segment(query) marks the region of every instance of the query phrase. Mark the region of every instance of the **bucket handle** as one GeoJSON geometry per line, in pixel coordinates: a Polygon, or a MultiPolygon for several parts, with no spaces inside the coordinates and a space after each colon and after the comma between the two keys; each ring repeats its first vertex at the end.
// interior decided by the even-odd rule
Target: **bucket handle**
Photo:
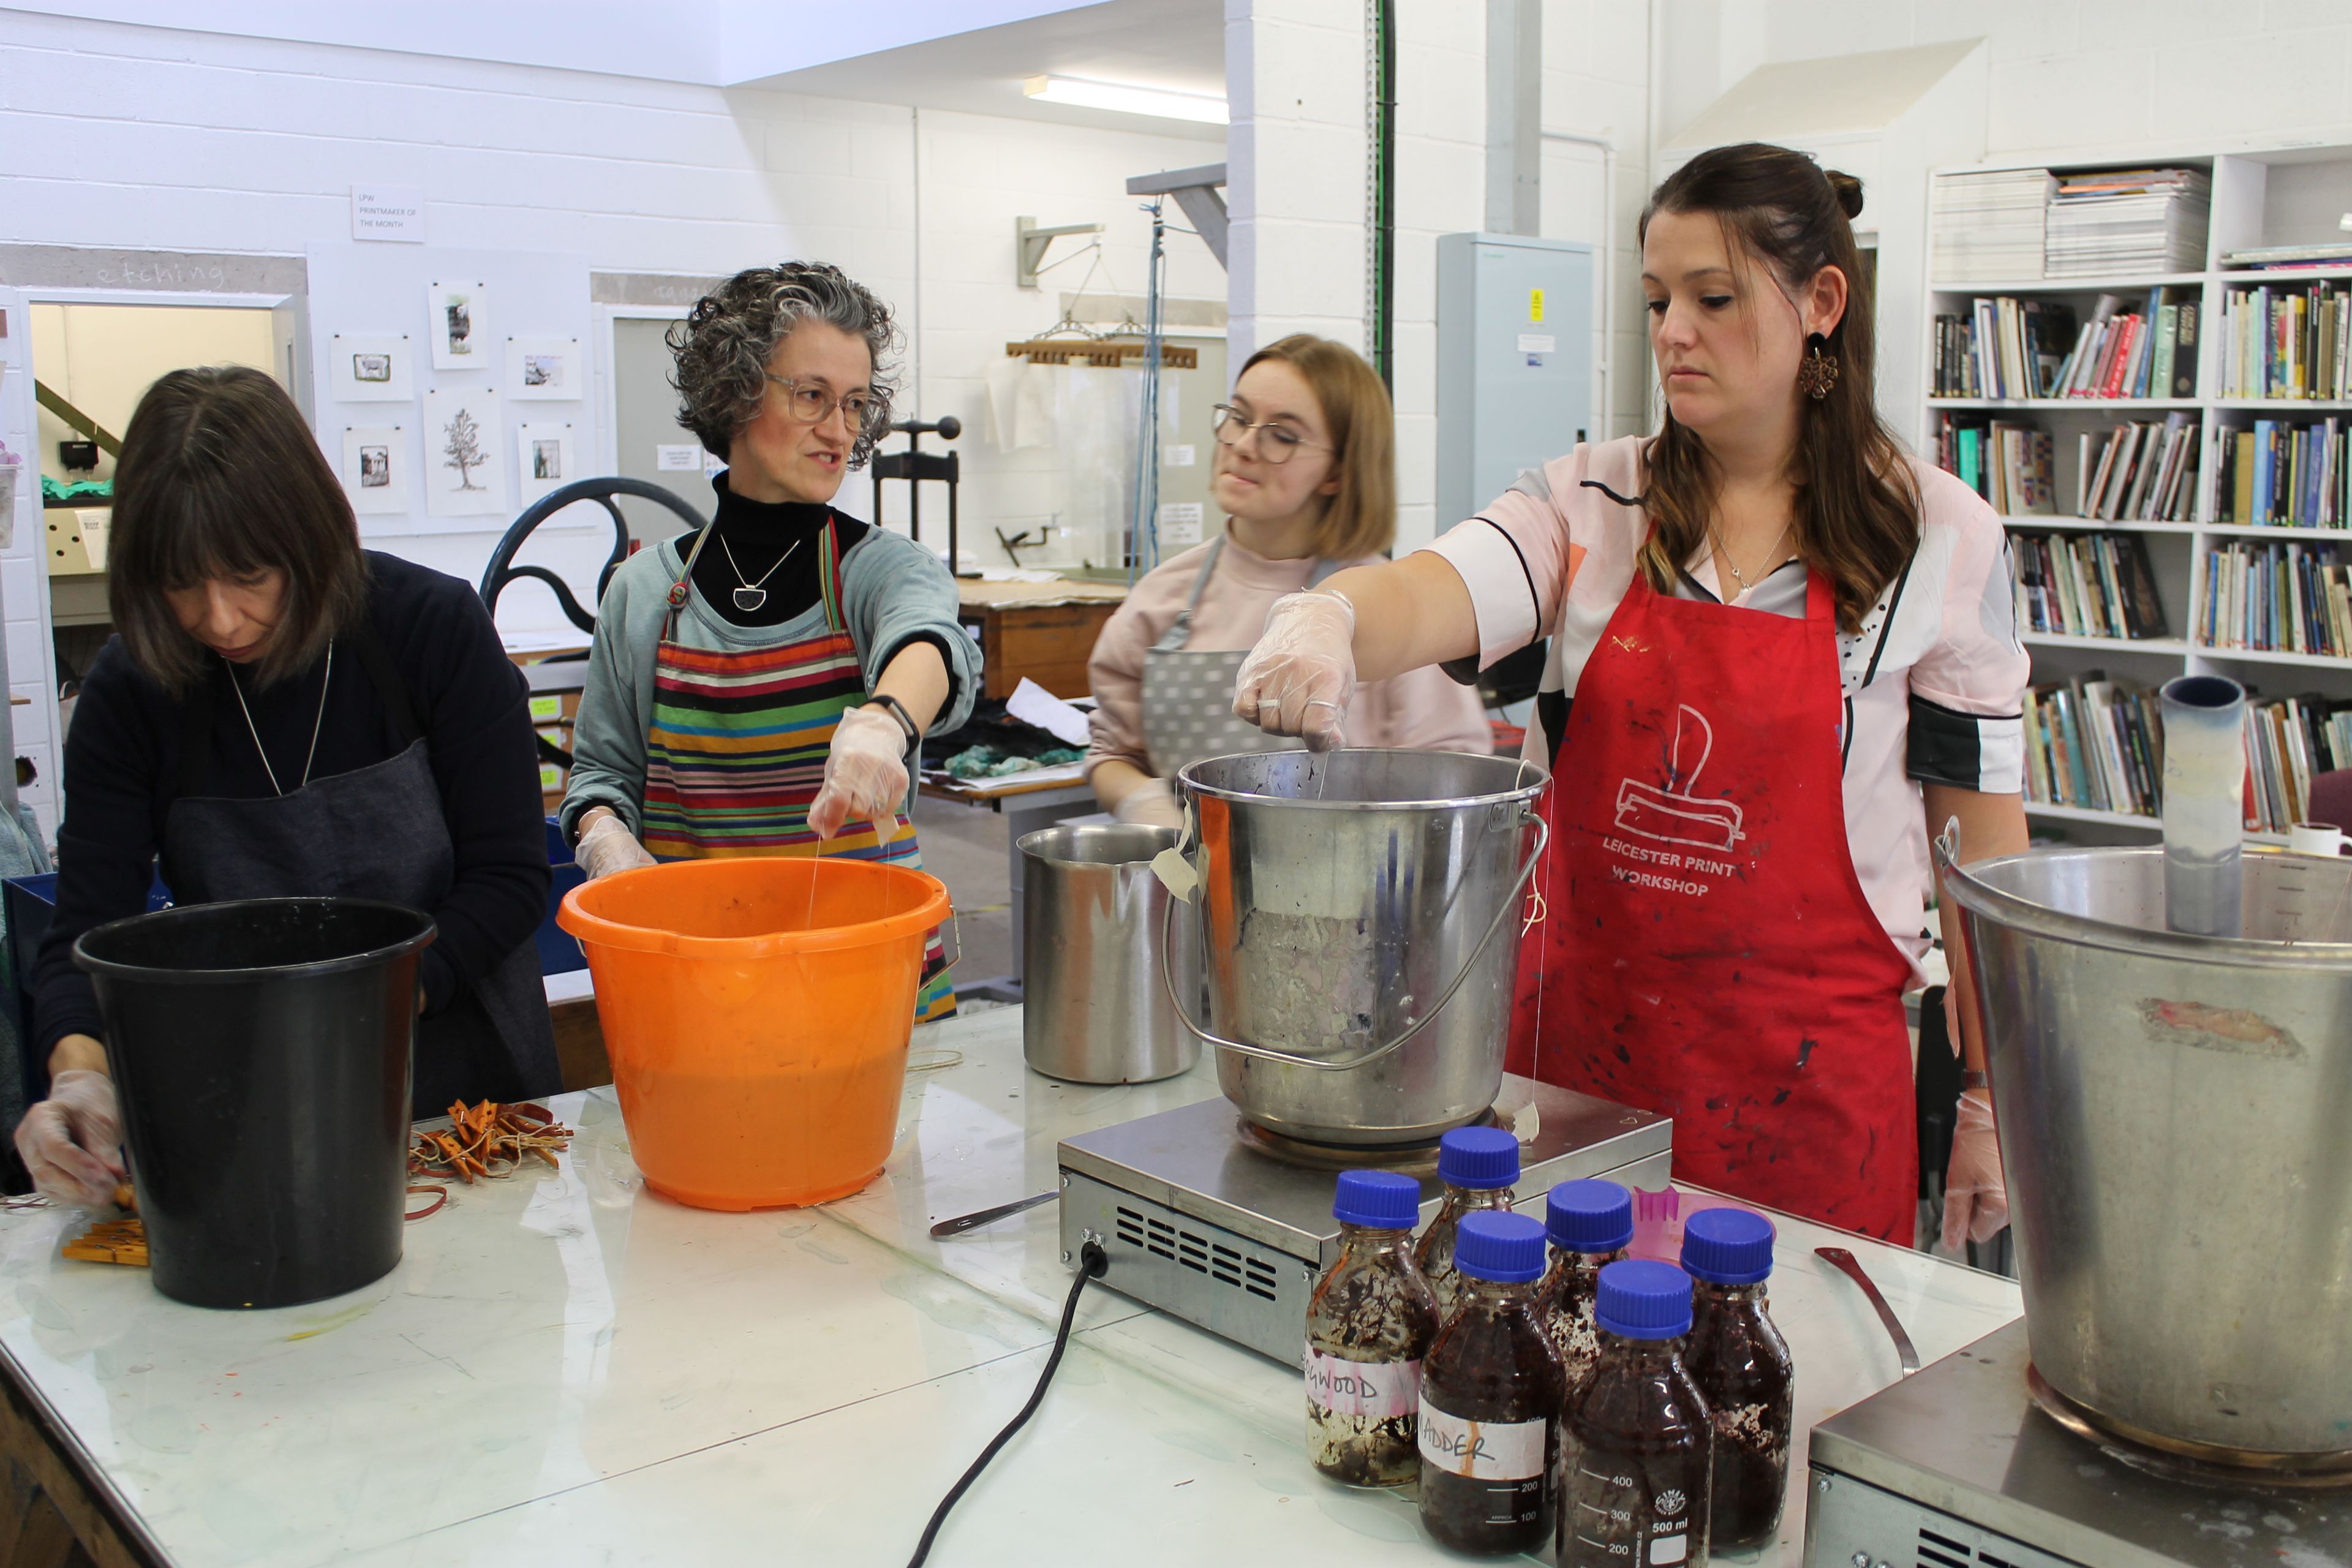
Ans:
{"type": "Polygon", "coordinates": [[[1338,1059],[1319,1059],[1226,1038],[1207,1029],[1192,1016],[1175,982],[1172,966],[1173,922],[1177,900],[1171,898],[1163,910],[1160,949],[1160,971],[1163,987],[1181,1023],[1206,1042],[1220,1048],[1259,1058],[1324,1070],[1349,1070],[1385,1058],[1412,1041],[1439,1016],[1468,977],[1485,949],[1518,905],[1520,897],[1549,843],[1549,828],[1539,814],[1531,816],[1537,833],[1535,844],[1496,912],[1456,975],[1429,1009],[1397,1037],[1357,1056],[1338,1059]]]}

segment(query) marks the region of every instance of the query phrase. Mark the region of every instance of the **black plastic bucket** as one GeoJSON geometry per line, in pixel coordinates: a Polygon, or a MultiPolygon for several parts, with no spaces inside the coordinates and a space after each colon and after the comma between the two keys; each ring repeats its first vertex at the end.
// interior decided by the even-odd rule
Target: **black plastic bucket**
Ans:
{"type": "Polygon", "coordinates": [[[283,1307],[341,1294],[381,1278],[401,1259],[418,953],[436,934],[429,916],[392,903],[331,898],[237,900],[171,909],[97,927],[75,942],[73,960],[93,977],[122,1110],[129,1158],[158,1289],[179,1301],[216,1308],[283,1307]]]}

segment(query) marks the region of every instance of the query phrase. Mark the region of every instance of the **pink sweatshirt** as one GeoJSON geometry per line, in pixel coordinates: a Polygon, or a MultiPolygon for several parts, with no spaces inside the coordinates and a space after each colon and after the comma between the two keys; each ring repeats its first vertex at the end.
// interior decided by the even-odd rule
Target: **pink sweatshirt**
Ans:
{"type": "MultiPolygon", "coordinates": [[[[1210,547],[1205,543],[1168,560],[1140,579],[1101,632],[1089,662],[1091,690],[1099,704],[1092,715],[1087,770],[1116,757],[1156,776],[1160,773],[1145,749],[1140,687],[1146,650],[1164,637],[1187,600],[1210,547]]],[[[1475,692],[1431,666],[1382,681],[1360,684],[1345,721],[1344,738],[1348,746],[1461,751],[1485,754],[1492,750],[1491,732],[1475,692]]],[[[1213,575],[1194,615],[1188,647],[1199,651],[1230,651],[1255,646],[1276,598],[1304,588],[1316,563],[1312,559],[1273,560],[1253,554],[1228,536],[1213,575]]]]}

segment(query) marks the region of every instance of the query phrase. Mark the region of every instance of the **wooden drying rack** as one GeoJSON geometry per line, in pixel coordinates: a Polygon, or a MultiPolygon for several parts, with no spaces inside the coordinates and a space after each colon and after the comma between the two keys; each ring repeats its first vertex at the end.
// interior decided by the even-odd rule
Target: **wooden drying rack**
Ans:
{"type": "MultiPolygon", "coordinates": [[[[1150,351],[1144,339],[1125,337],[1097,338],[1040,338],[1005,344],[1008,357],[1024,357],[1034,364],[1064,364],[1079,362],[1099,368],[1118,368],[1129,361],[1144,361],[1150,351]]],[[[1198,367],[1198,351],[1192,348],[1162,343],[1161,364],[1166,368],[1192,370],[1198,367]]]]}

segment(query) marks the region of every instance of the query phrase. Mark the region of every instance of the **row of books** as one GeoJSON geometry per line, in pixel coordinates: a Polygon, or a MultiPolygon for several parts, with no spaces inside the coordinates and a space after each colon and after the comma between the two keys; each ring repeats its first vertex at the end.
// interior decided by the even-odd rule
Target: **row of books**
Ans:
{"type": "Polygon", "coordinates": [[[2121,398],[2186,398],[2194,396],[2197,381],[2198,303],[2168,298],[2171,291],[2156,288],[2139,310],[2126,310],[2123,295],[2100,294],[2090,321],[2077,327],[2074,310],[2060,300],[1976,298],[1969,316],[1944,314],[1937,316],[1932,381],[1936,396],[2027,399],[2078,397],[2121,398]]]}
{"type": "Polygon", "coordinates": [[[2301,425],[2258,418],[2250,430],[2226,432],[2221,443],[2220,505],[2225,510],[2221,521],[2258,525],[2344,529],[2352,525],[2352,452],[2346,420],[2339,416],[2301,425]]]}
{"type": "Polygon", "coordinates": [[[2268,286],[2227,291],[2224,301],[2222,395],[2226,398],[2352,399],[2352,304],[2341,281],[2319,280],[2301,289],[2268,286]]]}
{"type": "MultiPolygon", "coordinates": [[[[2070,681],[2029,688],[2024,703],[2025,794],[2032,803],[2155,817],[2160,816],[2164,735],[2158,693],[2095,670],[2070,681]]],[[[2314,695],[2249,703],[2246,722],[2247,772],[2244,789],[2244,825],[2250,831],[2284,835],[2294,823],[2308,820],[2311,780],[2315,775],[2352,766],[2352,704],[2314,695]]]]}
{"type": "Polygon", "coordinates": [[[2071,535],[2020,531],[2011,536],[2017,625],[2024,631],[2062,636],[2128,639],[2161,638],[2169,635],[2163,605],[2155,584],[2143,538],[2134,534],[2103,533],[2071,535]]]}
{"type": "Polygon", "coordinates": [[[2061,176],[2047,204],[2044,276],[2060,277],[2201,270],[2205,264],[2210,200],[2210,178],[2201,170],[2167,167],[2076,174],[2061,176]]]}
{"type": "Polygon", "coordinates": [[[1935,182],[1932,228],[1936,276],[1940,280],[1967,283],[2041,278],[2043,274],[2048,204],[2058,184],[2046,169],[1937,174],[1935,182]]]}
{"type": "Polygon", "coordinates": [[[2109,521],[2189,521],[2195,516],[2200,427],[2193,416],[2176,410],[2161,423],[2132,421],[2118,425],[2102,439],[2090,431],[2079,434],[2075,515],[2109,521]]]}
{"type": "Polygon", "coordinates": [[[2236,542],[2210,552],[2202,561],[2203,594],[2199,619],[2200,640],[2210,647],[2335,657],[2352,655],[2352,578],[2333,543],[2236,542]]]}
{"type": "Polygon", "coordinates": [[[2005,516],[2056,513],[2053,468],[2053,439],[2049,433],[2024,424],[1947,413],[1938,418],[1937,462],[1987,499],[1996,512],[2005,516]]]}
{"type": "Polygon", "coordinates": [[[2282,834],[2310,816],[2310,780],[2316,774],[2352,766],[2352,706],[2313,695],[2248,705],[2245,826],[2252,831],[2282,834]]]}
{"type": "Polygon", "coordinates": [[[2154,690],[2112,680],[2095,671],[2067,683],[2031,687],[2024,702],[2025,793],[2032,803],[2154,816],[2159,812],[2163,768],[2163,732],[2159,700],[2154,690]]]}

